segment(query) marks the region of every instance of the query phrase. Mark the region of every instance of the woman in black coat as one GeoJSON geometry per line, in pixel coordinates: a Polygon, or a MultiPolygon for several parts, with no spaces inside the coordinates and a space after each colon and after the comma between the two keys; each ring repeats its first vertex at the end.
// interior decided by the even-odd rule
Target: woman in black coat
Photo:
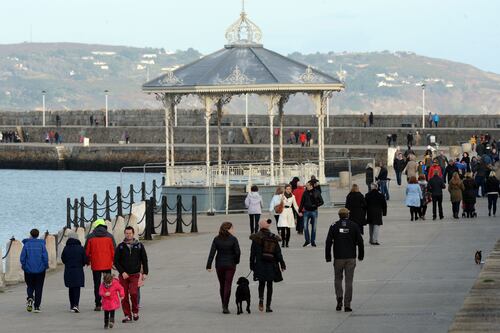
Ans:
{"type": "Polygon", "coordinates": [[[370,163],[368,163],[365,170],[365,179],[368,190],[369,192],[371,184],[374,182],[374,176],[373,165],[370,163]]]}
{"type": "Polygon", "coordinates": [[[473,217],[476,215],[475,210],[476,196],[476,192],[478,187],[475,181],[472,177],[472,173],[468,172],[465,177],[463,183],[464,187],[463,194],[463,201],[464,205],[462,217],[473,217]]]}
{"type": "Polygon", "coordinates": [[[380,245],[378,242],[378,235],[380,226],[383,225],[383,216],[386,216],[387,212],[387,205],[386,200],[384,195],[378,191],[378,186],[374,183],[371,188],[371,191],[367,193],[365,197],[367,208],[367,223],[369,224],[370,240],[370,244],[375,245],[380,245]]]}
{"type": "Polygon", "coordinates": [[[75,313],[79,313],[80,288],[84,287],[85,280],[83,267],[85,266],[86,260],[85,251],[77,237],[76,233],[71,232],[61,256],[61,259],[65,266],[64,277],[65,286],[70,289],[69,290],[70,310],[75,313]]]}
{"type": "Polygon", "coordinates": [[[228,222],[223,222],[220,227],[219,231],[219,235],[214,238],[209,255],[206,266],[207,271],[211,272],[212,268],[212,263],[215,256],[215,265],[220,287],[220,295],[224,314],[229,314],[230,312],[228,308],[231,292],[232,281],[236,270],[236,266],[240,261],[240,256],[241,252],[237,238],[233,236],[234,230],[232,223],[228,222]]]}
{"type": "Polygon", "coordinates": [[[269,228],[272,223],[270,219],[266,221],[262,219],[259,223],[260,231],[250,236],[252,241],[250,259],[250,268],[254,273],[254,281],[259,281],[259,311],[263,311],[264,290],[267,286],[266,312],[272,312],[271,305],[273,289],[273,282],[279,282],[283,280],[282,273],[286,268],[279,244],[281,240],[280,237],[270,232],[269,228]]]}
{"type": "Polygon", "coordinates": [[[363,227],[366,223],[366,202],[364,196],[359,192],[359,188],[357,184],[353,184],[351,191],[346,198],[345,208],[349,210],[350,214],[349,215],[349,219],[357,224],[362,235],[364,232],[363,227]]]}

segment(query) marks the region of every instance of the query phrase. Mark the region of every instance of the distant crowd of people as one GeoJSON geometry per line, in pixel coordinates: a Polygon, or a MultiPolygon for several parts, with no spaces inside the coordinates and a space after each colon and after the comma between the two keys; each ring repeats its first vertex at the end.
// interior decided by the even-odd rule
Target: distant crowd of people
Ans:
{"type": "MultiPolygon", "coordinates": [[[[287,140],[287,144],[301,144],[302,147],[310,147],[314,142],[311,131],[308,128],[308,130],[300,132],[301,131],[291,131],[288,139],[287,140]]],[[[275,133],[275,134],[279,135],[279,129],[275,129],[275,133]],[[278,131],[277,133],[276,130],[278,131]]]]}
{"type": "Polygon", "coordinates": [[[22,142],[22,140],[17,130],[13,131],[11,130],[9,131],[1,131],[0,134],[0,143],[17,143],[22,142]]]}

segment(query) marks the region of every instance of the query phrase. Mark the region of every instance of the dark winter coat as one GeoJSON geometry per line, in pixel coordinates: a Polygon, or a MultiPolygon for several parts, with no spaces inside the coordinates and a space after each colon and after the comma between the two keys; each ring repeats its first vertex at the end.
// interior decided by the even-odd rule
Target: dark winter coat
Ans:
{"type": "Polygon", "coordinates": [[[64,273],[64,283],[67,288],[84,287],[85,283],[84,271],[83,268],[86,263],[86,258],[84,249],[78,239],[70,238],[66,241],[66,245],[61,255],[61,259],[65,266],[64,273]]]}
{"type": "Polygon", "coordinates": [[[454,164],[448,164],[445,169],[444,173],[443,178],[446,179],[448,183],[451,181],[452,177],[455,172],[459,173],[459,171],[458,167],[454,164]]]}
{"type": "Polygon", "coordinates": [[[406,161],[403,159],[401,159],[395,158],[393,162],[394,171],[402,173],[406,166],[406,161]]]}
{"type": "Polygon", "coordinates": [[[446,187],[444,182],[442,178],[436,175],[434,175],[428,182],[428,189],[432,196],[441,196],[443,195],[443,191],[446,187]]]}
{"type": "Polygon", "coordinates": [[[230,235],[229,237],[225,238],[218,236],[214,238],[209,255],[206,266],[207,269],[211,269],[213,260],[215,256],[215,268],[226,267],[235,267],[240,261],[240,257],[241,253],[238,241],[236,237],[230,235]]]}
{"type": "Polygon", "coordinates": [[[387,212],[387,203],[385,198],[383,194],[381,194],[377,189],[373,189],[367,193],[365,197],[367,208],[367,218],[366,220],[368,224],[379,225],[383,225],[383,216],[386,216],[387,212]]]}
{"type": "Polygon", "coordinates": [[[136,274],[141,272],[147,275],[149,272],[147,254],[144,245],[140,242],[138,240],[134,239],[131,244],[123,242],[118,245],[115,251],[114,260],[114,265],[119,273],[121,274],[125,272],[130,275],[131,274],[136,274]]]}
{"type": "Polygon", "coordinates": [[[476,183],[473,179],[469,178],[466,178],[463,182],[464,186],[463,197],[463,202],[466,204],[475,204],[476,202],[476,190],[478,187],[476,183]]]}
{"type": "Polygon", "coordinates": [[[365,174],[366,178],[366,183],[369,187],[374,181],[374,177],[373,168],[369,167],[370,168],[366,168],[365,174]]]}
{"type": "Polygon", "coordinates": [[[310,211],[315,211],[321,206],[325,203],[324,202],[320,192],[315,188],[311,189],[313,190],[308,190],[304,191],[301,200],[299,204],[299,211],[302,212],[303,210],[310,211]]]}
{"type": "Polygon", "coordinates": [[[330,226],[325,245],[325,260],[330,263],[332,255],[331,250],[333,244],[333,257],[336,259],[355,259],[357,254],[356,247],[358,248],[358,259],[363,261],[364,255],[364,242],[357,224],[347,219],[341,219],[330,226]]]}
{"type": "Polygon", "coordinates": [[[381,167],[378,175],[377,180],[382,180],[380,181],[388,180],[388,172],[387,168],[383,167],[381,167]]]}
{"type": "Polygon", "coordinates": [[[350,192],[347,196],[345,206],[350,212],[349,219],[354,222],[358,224],[358,226],[363,227],[366,223],[366,202],[364,196],[359,192],[350,192]]]}
{"type": "Polygon", "coordinates": [[[279,245],[280,238],[272,233],[267,229],[261,229],[260,231],[250,236],[251,241],[252,239],[250,258],[250,268],[254,273],[254,281],[271,281],[278,282],[283,279],[280,268],[284,270],[286,267],[281,251],[280,244],[279,245]],[[263,238],[270,237],[276,242],[274,254],[274,262],[264,260],[263,255],[263,238]]]}
{"type": "Polygon", "coordinates": [[[499,193],[500,189],[499,188],[499,180],[495,177],[491,176],[487,178],[486,183],[486,192],[489,193],[499,193]]]}

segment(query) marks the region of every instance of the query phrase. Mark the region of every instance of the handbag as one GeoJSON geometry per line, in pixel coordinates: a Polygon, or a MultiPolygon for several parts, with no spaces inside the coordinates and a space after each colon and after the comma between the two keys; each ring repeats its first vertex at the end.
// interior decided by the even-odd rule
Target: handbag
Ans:
{"type": "Polygon", "coordinates": [[[284,201],[282,200],[281,199],[280,204],[279,204],[274,207],[274,210],[276,214],[281,214],[283,212],[284,208],[284,201]]]}

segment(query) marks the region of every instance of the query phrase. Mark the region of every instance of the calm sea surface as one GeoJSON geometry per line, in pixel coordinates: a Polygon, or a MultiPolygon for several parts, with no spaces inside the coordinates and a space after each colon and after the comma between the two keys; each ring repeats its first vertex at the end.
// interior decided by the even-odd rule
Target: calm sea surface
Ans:
{"type": "MultiPolygon", "coordinates": [[[[99,202],[104,200],[106,190],[110,190],[111,197],[116,194],[116,187],[120,185],[120,172],[98,172],[19,170],[0,170],[0,243],[5,255],[5,245],[12,235],[17,239],[22,239],[26,237],[31,229],[36,227],[42,232],[48,231],[54,234],[66,225],[66,198],[73,198],[85,197],[86,202],[91,202],[93,193],[97,193],[99,202]]],[[[127,190],[131,183],[136,190],[140,189],[140,184],[144,179],[144,175],[140,173],[124,173],[122,179],[123,188],[127,190]]],[[[161,174],[146,174],[146,181],[147,191],[150,191],[153,178],[160,184],[161,174]]]]}

